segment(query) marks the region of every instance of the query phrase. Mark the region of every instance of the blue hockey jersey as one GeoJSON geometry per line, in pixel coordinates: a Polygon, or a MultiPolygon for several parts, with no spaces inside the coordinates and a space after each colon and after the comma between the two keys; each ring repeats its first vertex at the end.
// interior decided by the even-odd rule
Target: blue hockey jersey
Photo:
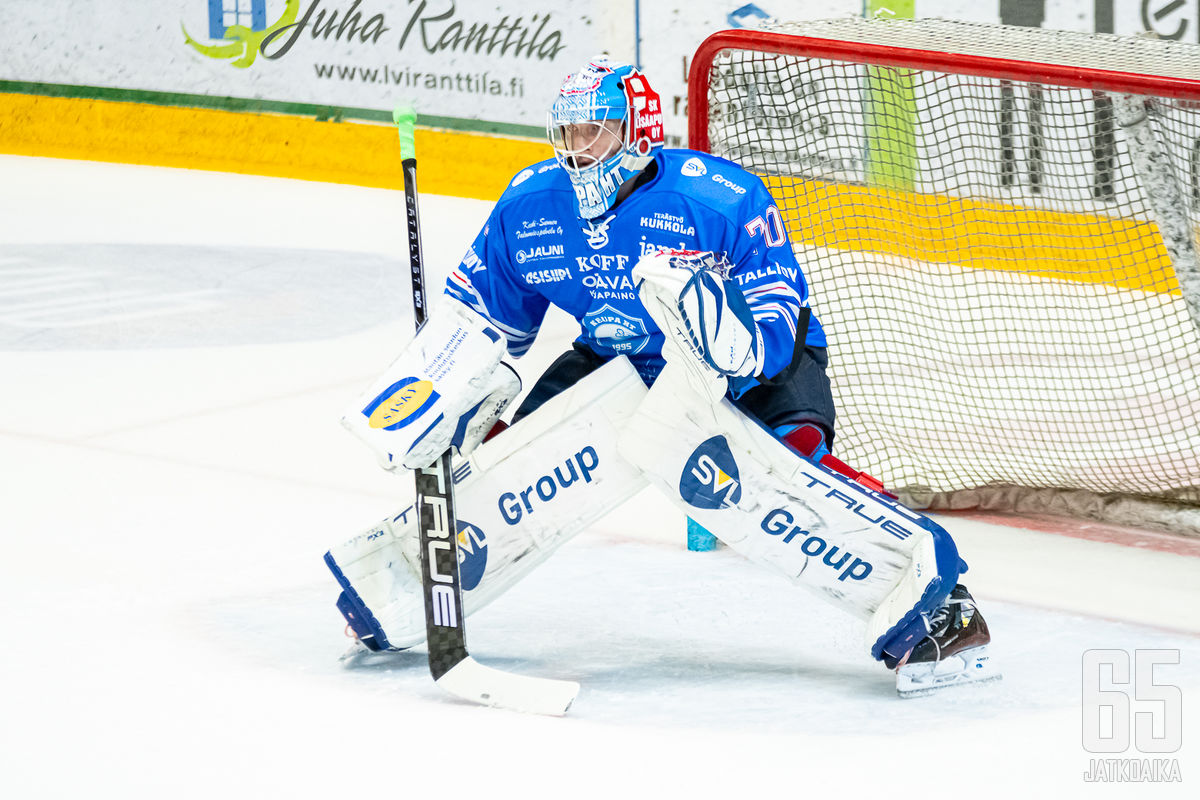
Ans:
{"type": "MultiPolygon", "coordinates": [[[[484,316],[507,336],[509,353],[518,358],[530,348],[550,303],[573,315],[582,326],[578,340],[603,357],[627,356],[648,385],[664,365],[661,352],[664,337],[638,298],[629,273],[643,255],[664,247],[723,253],[733,265],[730,274],[740,287],[763,334],[766,355],[764,373],[771,377],[787,366],[792,357],[800,309],[808,305],[808,286],[790,247],[779,211],[761,180],[730,161],[687,149],[666,149],[656,153],[657,173],[612,210],[592,221],[578,218],[572,183],[553,158],[526,168],[514,177],[462,261],[448,279],[446,292],[484,316]]],[[[825,334],[813,315],[807,329],[807,345],[825,348],[825,334]]],[[[739,380],[735,396],[753,383],[739,380]]]]}

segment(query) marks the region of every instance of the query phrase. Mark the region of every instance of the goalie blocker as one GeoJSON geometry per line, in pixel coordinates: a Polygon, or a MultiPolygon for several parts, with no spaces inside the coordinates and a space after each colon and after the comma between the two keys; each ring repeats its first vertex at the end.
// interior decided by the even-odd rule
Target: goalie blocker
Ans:
{"type": "Polygon", "coordinates": [[[402,354],[341,419],[343,425],[367,444],[375,453],[380,465],[389,470],[401,465],[412,470],[427,467],[449,450],[464,456],[480,444],[522,386],[514,370],[500,360],[505,350],[503,335],[486,323],[480,316],[456,301],[446,301],[422,327],[402,354]]]}

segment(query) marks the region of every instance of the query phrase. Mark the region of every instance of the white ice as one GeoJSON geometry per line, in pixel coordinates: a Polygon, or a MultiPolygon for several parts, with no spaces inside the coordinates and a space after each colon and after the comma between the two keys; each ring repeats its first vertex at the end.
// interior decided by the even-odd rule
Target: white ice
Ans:
{"type": "MultiPolygon", "coordinates": [[[[648,493],[578,537],[513,591],[470,620],[469,645],[480,662],[521,673],[579,680],[584,689],[566,718],[541,718],[465,705],[431,683],[422,651],[339,664],[346,640],[323,551],[390,512],[406,490],[337,424],[338,415],[411,336],[402,196],[397,192],[237,175],[0,156],[0,517],[4,547],[0,565],[0,798],[428,797],[816,797],[839,796],[1070,797],[1195,796],[1200,757],[1192,726],[1200,722],[1200,561],[1193,557],[943,517],[972,567],[967,580],[991,625],[1004,681],[911,701],[896,698],[893,677],[864,652],[862,626],[728,551],[687,553],[682,518],[648,493]],[[1179,650],[1182,663],[1155,676],[1182,689],[1184,729],[1180,784],[1085,784],[1090,757],[1082,745],[1082,653],[1091,648],[1179,650]]],[[[421,206],[430,283],[437,287],[482,224],[487,203],[427,195],[421,206]]],[[[573,337],[571,322],[555,315],[521,368],[528,383],[573,337]]]]}

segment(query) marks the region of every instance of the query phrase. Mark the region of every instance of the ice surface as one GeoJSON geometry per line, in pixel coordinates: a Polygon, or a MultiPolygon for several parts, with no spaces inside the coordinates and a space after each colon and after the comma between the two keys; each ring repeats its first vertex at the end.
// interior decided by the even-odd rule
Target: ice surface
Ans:
{"type": "MultiPolygon", "coordinates": [[[[862,626],[730,552],[688,553],[681,516],[648,491],[583,534],[469,624],[471,653],[489,666],[580,681],[584,689],[566,719],[542,719],[463,704],[431,683],[422,652],[337,661],[347,644],[322,552],[391,511],[404,490],[336,422],[345,404],[391,360],[412,331],[405,304],[403,201],[397,192],[213,173],[0,156],[0,516],[5,544],[0,566],[0,796],[7,798],[426,797],[788,797],[952,795],[962,797],[1194,796],[1200,760],[1190,726],[1200,719],[1200,562],[1194,557],[946,518],[972,568],[969,582],[992,627],[1004,681],[915,700],[898,700],[891,675],[865,655],[862,626]],[[1183,689],[1182,784],[1099,786],[1082,781],[1091,756],[1082,749],[1081,658],[1089,648],[1178,648],[1181,666],[1156,674],[1183,689]],[[210,304],[201,310],[175,301],[186,294],[210,304]],[[78,290],[94,304],[70,306],[78,290]]],[[[423,197],[424,248],[434,286],[459,257],[487,214],[483,202],[423,197]]],[[[556,316],[520,370],[531,379],[573,336],[570,321],[556,316]]]]}

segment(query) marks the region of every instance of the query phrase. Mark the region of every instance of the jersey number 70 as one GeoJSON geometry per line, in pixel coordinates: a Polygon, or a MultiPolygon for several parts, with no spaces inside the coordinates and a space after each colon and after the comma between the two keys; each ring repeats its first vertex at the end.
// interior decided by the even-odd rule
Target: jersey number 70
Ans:
{"type": "Polygon", "coordinates": [[[744,227],[751,237],[761,233],[764,237],[769,248],[784,244],[786,240],[786,231],[781,214],[773,204],[767,207],[765,214],[765,222],[763,216],[759,216],[746,223],[744,227]]]}

